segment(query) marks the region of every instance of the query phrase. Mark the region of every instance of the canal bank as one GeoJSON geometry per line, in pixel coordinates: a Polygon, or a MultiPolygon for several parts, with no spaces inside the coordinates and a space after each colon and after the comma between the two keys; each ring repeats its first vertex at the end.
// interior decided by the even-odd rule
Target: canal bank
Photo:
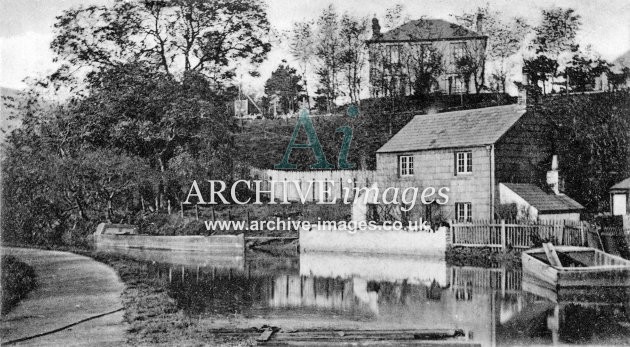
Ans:
{"type": "Polygon", "coordinates": [[[115,346],[124,345],[126,341],[125,332],[128,326],[124,323],[121,296],[124,286],[113,269],[88,257],[66,252],[21,248],[2,248],[2,253],[14,256],[34,269],[37,279],[38,286],[11,311],[1,319],[0,328],[3,344],[30,345],[36,346],[47,345],[102,345],[115,346]]]}

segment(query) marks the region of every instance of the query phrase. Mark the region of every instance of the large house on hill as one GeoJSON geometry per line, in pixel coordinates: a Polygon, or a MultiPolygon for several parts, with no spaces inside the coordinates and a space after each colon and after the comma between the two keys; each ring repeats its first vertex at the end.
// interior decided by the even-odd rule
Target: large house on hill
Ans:
{"type": "MultiPolygon", "coordinates": [[[[465,76],[458,67],[458,62],[467,62],[467,70],[476,70],[480,77],[483,73],[487,37],[458,25],[439,19],[426,19],[414,20],[381,34],[379,22],[375,17],[372,24],[373,36],[367,43],[369,51],[370,75],[370,94],[375,97],[420,93],[441,92],[447,94],[455,94],[467,92],[474,93],[480,80],[475,81],[475,74],[465,76]]],[[[481,31],[483,18],[477,17],[477,31],[481,31]]]]}
{"type": "Polygon", "coordinates": [[[437,219],[450,220],[496,219],[498,204],[514,204],[525,213],[527,218],[540,219],[579,219],[579,213],[584,207],[560,192],[557,158],[554,154],[551,128],[543,117],[523,105],[524,101],[519,104],[416,116],[377,151],[377,163],[376,182],[381,187],[419,187],[450,188],[448,204],[416,205],[407,218],[433,221],[437,219]],[[535,211],[534,215],[526,212],[535,211]]]}

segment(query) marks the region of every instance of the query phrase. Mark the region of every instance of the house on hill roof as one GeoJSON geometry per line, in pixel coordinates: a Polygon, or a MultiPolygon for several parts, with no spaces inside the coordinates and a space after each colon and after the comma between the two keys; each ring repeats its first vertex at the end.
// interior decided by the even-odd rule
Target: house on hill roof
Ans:
{"type": "Polygon", "coordinates": [[[476,31],[439,19],[422,19],[410,21],[385,33],[381,33],[379,21],[375,17],[372,24],[373,36],[367,42],[369,53],[370,75],[370,92],[373,97],[424,94],[439,92],[446,94],[475,93],[477,88],[474,79],[463,80],[458,72],[457,62],[464,58],[468,58],[478,66],[484,66],[487,36],[481,34],[483,25],[481,16],[476,19],[476,31]]]}
{"type": "MultiPolygon", "coordinates": [[[[438,190],[443,187],[449,188],[449,200],[445,205],[436,203],[415,207],[408,218],[428,220],[445,219],[464,220],[497,218],[497,204],[512,203],[508,197],[500,194],[499,183],[520,183],[526,186],[511,186],[519,192],[514,192],[531,206],[538,207],[536,218],[546,215],[560,214],[570,219],[578,219],[582,206],[559,192],[560,181],[553,149],[552,128],[546,119],[532,110],[528,110],[524,104],[526,97],[521,97],[519,104],[416,116],[377,151],[377,182],[380,187],[418,187],[422,189],[432,187],[438,190]],[[555,196],[544,193],[549,186],[555,196]],[[558,209],[549,209],[544,206],[552,206],[558,209]]],[[[559,216],[543,216],[550,220],[559,216]]]]}
{"type": "Polygon", "coordinates": [[[396,28],[384,33],[379,37],[373,39],[380,42],[391,41],[397,42],[410,41],[425,41],[448,40],[459,40],[471,38],[477,38],[481,39],[486,37],[476,32],[469,30],[459,25],[451,23],[441,19],[421,19],[408,22],[396,28]]]}

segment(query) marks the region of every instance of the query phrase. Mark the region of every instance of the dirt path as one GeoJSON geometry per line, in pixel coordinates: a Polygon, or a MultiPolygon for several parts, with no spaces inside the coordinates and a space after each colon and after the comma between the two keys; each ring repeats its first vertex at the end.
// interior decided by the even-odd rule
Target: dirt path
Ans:
{"type": "Polygon", "coordinates": [[[9,342],[29,338],[14,345],[74,346],[97,345],[119,346],[125,344],[125,332],[127,327],[123,320],[123,314],[120,296],[124,286],[113,269],[90,258],[66,252],[16,248],[2,248],[3,254],[10,254],[33,267],[36,273],[38,286],[7,315],[0,320],[0,336],[3,345],[9,342]],[[42,334],[43,336],[28,338],[42,334]]]}

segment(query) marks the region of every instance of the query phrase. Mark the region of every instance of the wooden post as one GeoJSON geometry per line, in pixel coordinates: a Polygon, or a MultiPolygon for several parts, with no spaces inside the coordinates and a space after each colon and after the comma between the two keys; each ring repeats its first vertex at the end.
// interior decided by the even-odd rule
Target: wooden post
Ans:
{"type": "Polygon", "coordinates": [[[543,248],[550,264],[551,265],[555,267],[562,267],[562,265],[561,261],[560,261],[555,249],[551,243],[543,243],[543,248]]]}
{"type": "Polygon", "coordinates": [[[216,220],[215,215],[215,210],[213,205],[211,208],[212,216],[212,220],[214,221],[216,220]]]}
{"type": "Polygon", "coordinates": [[[144,213],[145,211],[145,205],[143,197],[141,195],[140,199],[141,199],[142,212],[144,213]]]}
{"type": "Polygon", "coordinates": [[[167,202],[167,210],[169,215],[171,214],[172,210],[170,199],[168,199],[167,202]]]}
{"type": "Polygon", "coordinates": [[[196,220],[199,220],[199,209],[198,204],[195,204],[195,214],[196,220]]]}
{"type": "Polygon", "coordinates": [[[505,221],[503,218],[501,221],[501,246],[503,251],[507,250],[506,249],[507,244],[506,235],[506,228],[505,221]]]}
{"type": "Polygon", "coordinates": [[[184,211],[183,202],[180,202],[180,214],[181,218],[184,218],[184,211]]]}

